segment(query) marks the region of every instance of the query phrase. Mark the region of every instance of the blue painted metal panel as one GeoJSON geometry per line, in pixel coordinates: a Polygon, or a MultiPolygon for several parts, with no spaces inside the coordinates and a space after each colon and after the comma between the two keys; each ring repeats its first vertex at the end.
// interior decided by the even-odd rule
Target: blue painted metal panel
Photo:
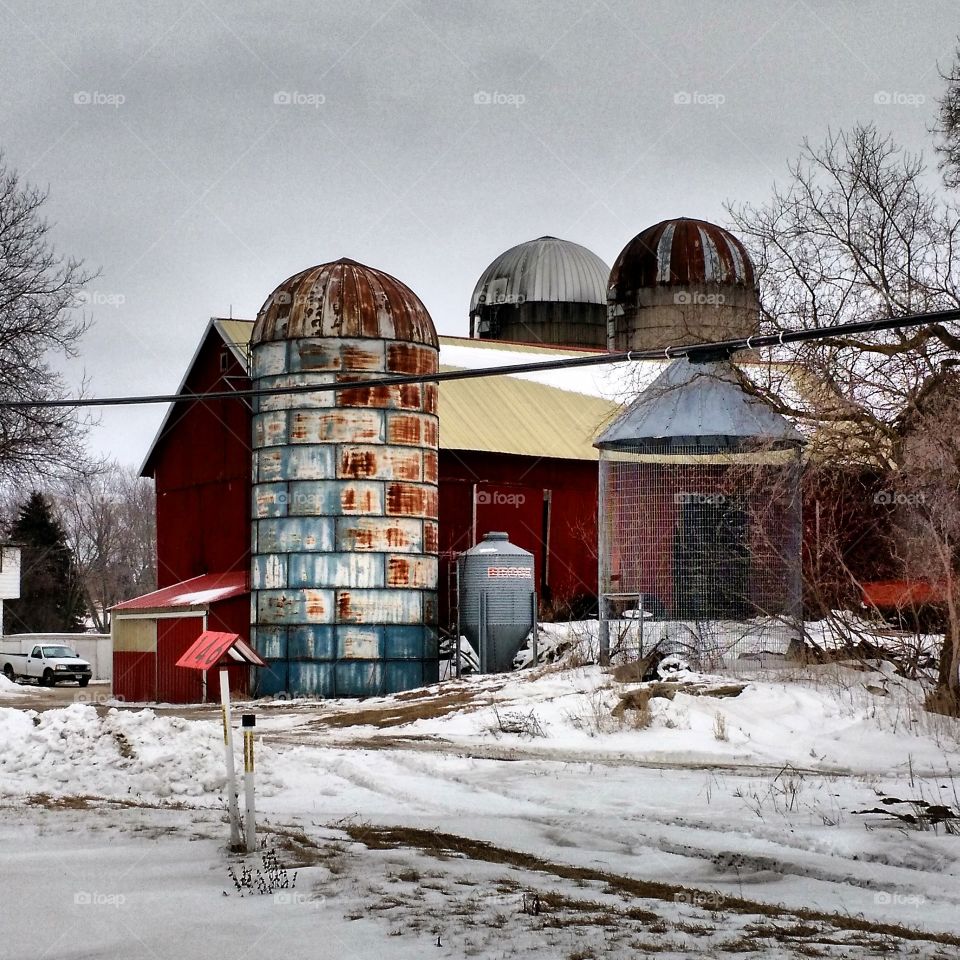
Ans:
{"type": "Polygon", "coordinates": [[[292,516],[382,515],[384,511],[384,484],[380,482],[358,481],[319,480],[315,481],[298,481],[290,484],[287,499],[288,512],[292,516]]]}
{"type": "Polygon", "coordinates": [[[289,576],[288,585],[309,587],[319,583],[327,587],[364,588],[382,588],[385,582],[384,559],[383,554],[341,553],[320,553],[316,554],[289,554],[289,576]]]}
{"type": "Polygon", "coordinates": [[[289,661],[289,689],[296,696],[310,696],[327,698],[335,696],[335,664],[331,662],[299,661],[289,661]]]}
{"type": "Polygon", "coordinates": [[[257,625],[290,625],[332,622],[334,618],[334,591],[315,589],[288,589],[284,590],[262,590],[257,592],[257,625]]]}
{"type": "Polygon", "coordinates": [[[253,557],[251,575],[251,589],[255,590],[266,589],[281,589],[288,586],[288,554],[260,554],[253,557]]]}
{"type": "Polygon", "coordinates": [[[386,660],[384,674],[385,686],[384,693],[388,694],[411,689],[422,686],[426,683],[425,678],[424,663],[418,660],[404,661],[394,661],[386,660]]]}
{"type": "MultiPolygon", "coordinates": [[[[322,390],[301,392],[290,394],[261,395],[256,401],[258,411],[293,409],[317,409],[334,407],[336,403],[336,390],[322,390]]],[[[256,384],[260,389],[279,389],[301,385],[305,382],[301,376],[283,376],[262,377],[256,384]]],[[[310,376],[310,383],[319,385],[336,382],[336,374],[319,375],[315,374],[310,376]]]]}
{"type": "Polygon", "coordinates": [[[315,517],[307,518],[280,518],[255,521],[255,526],[258,531],[258,552],[262,554],[325,551],[333,550],[334,543],[334,522],[331,518],[315,517]]]}
{"type": "Polygon", "coordinates": [[[421,659],[429,655],[427,651],[428,646],[436,646],[431,642],[435,637],[434,631],[422,626],[398,626],[386,627],[384,656],[388,659],[421,659]]]}
{"type": "Polygon", "coordinates": [[[352,661],[342,660],[335,663],[336,695],[340,697],[360,697],[382,694],[384,687],[384,661],[352,661]]]}
{"type": "Polygon", "coordinates": [[[382,658],[384,653],[384,628],[373,626],[353,626],[339,625],[337,629],[337,657],[341,659],[351,659],[372,660],[382,658]]]}
{"type": "Polygon", "coordinates": [[[262,518],[286,516],[288,512],[290,497],[288,493],[288,485],[284,482],[268,484],[259,484],[253,488],[253,518],[262,518]]]}
{"type": "Polygon", "coordinates": [[[267,667],[259,668],[252,668],[253,678],[252,686],[257,696],[264,697],[274,696],[288,690],[288,661],[284,659],[267,661],[267,667]]]}
{"type": "Polygon", "coordinates": [[[422,592],[414,590],[365,590],[351,589],[336,591],[337,622],[346,623],[373,624],[419,624],[423,622],[422,592]]]}
{"type": "Polygon", "coordinates": [[[339,551],[370,551],[382,553],[393,552],[423,553],[424,538],[423,523],[420,519],[369,517],[341,517],[336,519],[335,536],[335,548],[339,551]]]}
{"type": "Polygon", "coordinates": [[[253,647],[264,660],[285,660],[288,656],[288,647],[287,628],[281,627],[258,626],[251,630],[253,647]]]}
{"type": "Polygon", "coordinates": [[[336,635],[337,627],[330,625],[299,625],[289,627],[288,654],[291,660],[295,659],[312,660],[334,660],[336,651],[336,635]]]}

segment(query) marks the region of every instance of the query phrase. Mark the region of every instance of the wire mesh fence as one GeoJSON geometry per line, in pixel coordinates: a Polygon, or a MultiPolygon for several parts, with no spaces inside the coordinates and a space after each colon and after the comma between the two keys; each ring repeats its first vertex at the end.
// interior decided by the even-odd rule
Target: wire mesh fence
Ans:
{"type": "Polygon", "coordinates": [[[600,450],[600,610],[602,626],[612,657],[642,657],[653,651],[679,654],[699,669],[729,669],[737,665],[771,665],[782,659],[801,635],[801,558],[800,448],[781,449],[761,446],[732,450],[700,445],[634,452],[600,450]]]}

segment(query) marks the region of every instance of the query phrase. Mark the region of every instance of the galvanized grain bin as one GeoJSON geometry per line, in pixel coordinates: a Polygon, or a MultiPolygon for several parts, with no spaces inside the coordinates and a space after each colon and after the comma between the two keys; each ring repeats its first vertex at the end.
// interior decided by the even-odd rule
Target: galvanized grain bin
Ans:
{"type": "Polygon", "coordinates": [[[699,362],[678,358],[599,436],[599,559],[601,642],[604,652],[634,635],[623,627],[643,611],[645,655],[653,645],[681,650],[695,665],[712,670],[745,656],[762,658],[783,654],[801,633],[801,508],[799,483],[803,438],[787,420],[744,389],[739,372],[729,361],[699,362]]]}
{"type": "MultiPolygon", "coordinates": [[[[252,635],[256,649],[270,664],[256,676],[259,695],[369,696],[413,688],[437,680],[437,386],[428,383],[350,388],[257,397],[253,425],[252,635]]],[[[435,328],[423,304],[410,289],[389,275],[347,259],[314,267],[290,278],[272,293],[258,315],[251,342],[254,385],[259,389],[354,382],[390,374],[431,374],[438,369],[438,343],[435,328]]]]}
{"type": "Polygon", "coordinates": [[[479,652],[482,673],[510,671],[516,653],[534,625],[535,605],[534,555],[510,543],[506,532],[489,532],[481,543],[463,553],[460,558],[460,620],[462,632],[479,652]]]}

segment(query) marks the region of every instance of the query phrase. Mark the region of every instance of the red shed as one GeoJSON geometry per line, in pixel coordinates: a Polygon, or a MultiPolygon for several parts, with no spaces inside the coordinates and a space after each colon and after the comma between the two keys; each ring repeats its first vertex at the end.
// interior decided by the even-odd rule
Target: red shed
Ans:
{"type": "MultiPolygon", "coordinates": [[[[234,572],[201,575],[157,590],[141,597],[123,602],[112,609],[111,627],[114,655],[114,693],[132,701],[197,702],[206,700],[205,679],[201,672],[176,669],[177,661],[206,629],[240,634],[243,638],[249,634],[249,591],[246,572],[234,572]]],[[[231,689],[244,694],[247,689],[247,666],[238,664],[230,667],[231,689]]]]}

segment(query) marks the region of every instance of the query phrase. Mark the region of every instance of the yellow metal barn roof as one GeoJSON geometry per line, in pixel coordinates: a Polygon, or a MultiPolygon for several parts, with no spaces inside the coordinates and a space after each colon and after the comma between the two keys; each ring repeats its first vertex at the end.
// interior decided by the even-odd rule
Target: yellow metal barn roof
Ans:
{"type": "MultiPolygon", "coordinates": [[[[494,376],[460,381],[443,381],[439,385],[440,449],[477,451],[563,459],[596,460],[598,455],[592,444],[595,437],[621,408],[611,401],[512,376],[494,376]]],[[[440,337],[442,362],[445,345],[468,345],[492,353],[517,352],[550,355],[582,352],[570,349],[440,337]]],[[[212,323],[246,366],[249,359],[249,340],[253,326],[252,321],[216,318],[212,323]]],[[[442,365],[443,371],[460,368],[442,365]]]]}

